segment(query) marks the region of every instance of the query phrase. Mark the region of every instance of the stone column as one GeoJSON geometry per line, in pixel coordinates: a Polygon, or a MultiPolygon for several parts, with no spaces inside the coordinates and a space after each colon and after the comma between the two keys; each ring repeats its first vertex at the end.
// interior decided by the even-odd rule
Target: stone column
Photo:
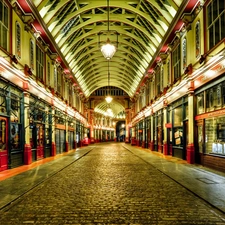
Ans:
{"type": "Polygon", "coordinates": [[[167,124],[167,101],[168,100],[164,99],[163,106],[164,106],[163,111],[163,122],[164,120],[163,127],[164,134],[163,147],[163,153],[164,155],[168,155],[169,151],[167,150],[169,150],[167,141],[168,139],[167,127],[164,125],[167,124]]]}
{"type": "Polygon", "coordinates": [[[52,120],[51,118],[52,125],[51,123],[52,127],[52,135],[51,133],[52,137],[52,150],[51,155],[54,156],[56,155],[56,151],[55,136],[55,124],[56,126],[55,117],[55,108],[53,105],[51,113],[52,115],[52,120]]]}
{"type": "Polygon", "coordinates": [[[65,125],[66,134],[65,141],[65,151],[68,152],[69,150],[68,136],[68,117],[66,114],[65,125]]]}
{"type": "Polygon", "coordinates": [[[30,94],[28,92],[24,92],[23,94],[24,98],[24,116],[25,138],[24,155],[24,164],[27,165],[31,164],[32,162],[32,152],[30,142],[30,129],[29,131],[30,122],[29,118],[30,118],[29,104],[29,100],[30,94]]]}
{"type": "Polygon", "coordinates": [[[150,149],[152,152],[154,149],[154,134],[153,136],[154,132],[154,128],[153,123],[154,125],[154,118],[152,113],[151,116],[151,128],[150,126],[151,134],[150,149]]]}
{"type": "Polygon", "coordinates": [[[188,96],[188,137],[187,154],[187,162],[191,164],[193,164],[195,161],[195,156],[194,139],[194,82],[192,81],[190,81],[188,96]]]}

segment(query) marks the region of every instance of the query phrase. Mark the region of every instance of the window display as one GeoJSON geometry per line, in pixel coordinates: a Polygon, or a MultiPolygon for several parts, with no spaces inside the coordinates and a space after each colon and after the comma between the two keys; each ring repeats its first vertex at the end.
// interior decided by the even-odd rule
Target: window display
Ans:
{"type": "Polygon", "coordinates": [[[206,153],[210,154],[211,153],[217,154],[221,154],[225,155],[225,116],[220,116],[222,117],[218,117],[207,119],[205,121],[205,135],[206,149],[206,153]]]}

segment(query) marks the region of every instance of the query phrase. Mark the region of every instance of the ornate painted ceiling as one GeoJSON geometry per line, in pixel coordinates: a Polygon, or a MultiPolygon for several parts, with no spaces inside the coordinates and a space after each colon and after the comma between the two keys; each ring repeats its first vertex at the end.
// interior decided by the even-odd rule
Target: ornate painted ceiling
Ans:
{"type": "MultiPolygon", "coordinates": [[[[108,75],[108,70],[110,73],[110,86],[114,86],[123,90],[132,98],[135,94],[139,86],[159,53],[164,46],[167,39],[177,23],[181,12],[183,12],[191,1],[173,0],[129,0],[125,1],[119,0],[87,0],[26,0],[26,3],[34,14],[38,22],[36,28],[45,29],[46,35],[54,40],[57,47],[79,85],[86,99],[96,90],[109,84],[108,75]],[[107,60],[103,56],[99,48],[99,42],[106,41],[107,37],[106,31],[109,27],[109,33],[110,41],[115,43],[118,39],[117,51],[109,63],[109,68],[107,60]],[[116,30],[118,35],[114,34],[116,30]]],[[[26,10],[25,4],[23,0],[19,0],[20,5],[26,10]]]]}

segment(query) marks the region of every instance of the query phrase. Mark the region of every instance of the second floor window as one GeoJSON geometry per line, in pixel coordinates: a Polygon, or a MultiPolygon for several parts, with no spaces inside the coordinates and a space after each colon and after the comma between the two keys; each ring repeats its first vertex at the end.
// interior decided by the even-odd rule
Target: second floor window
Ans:
{"type": "Polygon", "coordinates": [[[185,37],[182,42],[182,54],[183,66],[183,70],[185,70],[187,66],[187,41],[185,37]]]}
{"type": "Polygon", "coordinates": [[[17,21],[16,24],[16,56],[19,58],[21,58],[21,28],[19,23],[17,21]]]}
{"type": "Polygon", "coordinates": [[[172,54],[173,66],[173,74],[174,80],[177,80],[180,76],[181,72],[179,71],[181,71],[180,67],[181,69],[180,63],[181,65],[181,60],[180,47],[180,43],[173,52],[172,54]]]}
{"type": "Polygon", "coordinates": [[[47,84],[50,85],[51,75],[51,66],[49,60],[47,63],[47,84]]]}
{"type": "Polygon", "coordinates": [[[225,23],[225,1],[221,0],[214,0],[210,2],[210,3],[207,7],[208,22],[207,25],[208,34],[209,42],[209,49],[213,48],[216,44],[220,42],[224,37],[225,39],[225,31],[224,27],[225,23]]]}
{"type": "Polygon", "coordinates": [[[197,21],[196,25],[195,26],[195,52],[196,58],[200,57],[201,52],[200,51],[200,21],[197,21]]]}
{"type": "Polygon", "coordinates": [[[8,49],[8,43],[9,37],[8,39],[9,27],[9,10],[7,6],[4,2],[3,0],[0,0],[0,46],[6,50],[8,49]]]}
{"type": "Polygon", "coordinates": [[[33,71],[34,69],[34,44],[33,40],[30,40],[30,67],[33,71]]]}
{"type": "Polygon", "coordinates": [[[44,77],[44,54],[41,49],[37,46],[36,51],[36,75],[39,80],[43,81],[44,77]]]}

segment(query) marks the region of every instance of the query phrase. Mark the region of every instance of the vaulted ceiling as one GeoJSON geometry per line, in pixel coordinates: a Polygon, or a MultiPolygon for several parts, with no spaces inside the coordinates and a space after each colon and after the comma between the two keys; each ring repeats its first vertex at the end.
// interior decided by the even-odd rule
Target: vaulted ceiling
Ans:
{"type": "MultiPolygon", "coordinates": [[[[83,92],[85,97],[89,97],[93,91],[101,87],[108,85],[108,64],[99,49],[99,41],[106,41],[107,37],[104,33],[109,25],[109,31],[118,31],[118,49],[114,56],[110,61],[109,65],[110,77],[110,85],[118,87],[122,89],[132,98],[138,86],[148,70],[150,63],[162,46],[168,31],[180,7],[187,3],[187,1],[177,0],[133,0],[129,1],[113,0],[91,0],[42,0],[33,0],[33,3],[70,67],[83,92]],[[103,31],[102,36],[98,33],[103,31]]],[[[113,42],[117,38],[114,32],[111,32],[110,39],[113,42]]]]}
{"type": "MultiPolygon", "coordinates": [[[[32,13],[36,19],[33,23],[36,30],[41,32],[42,37],[46,37],[51,39],[61,58],[65,61],[75,80],[78,84],[85,98],[88,99],[93,92],[101,87],[114,86],[124,90],[130,98],[134,97],[137,91],[158,55],[160,51],[165,50],[166,41],[169,39],[172,30],[175,30],[182,13],[189,8],[189,13],[193,5],[200,0],[129,0],[125,1],[121,0],[27,0],[19,0],[17,1],[26,13],[32,13]],[[109,62],[104,58],[100,50],[98,43],[107,41],[107,36],[114,45],[117,41],[117,51],[113,57],[109,62]],[[110,73],[110,84],[108,78],[110,73]]],[[[122,107],[119,104],[115,103],[118,109],[122,107]]]]}

